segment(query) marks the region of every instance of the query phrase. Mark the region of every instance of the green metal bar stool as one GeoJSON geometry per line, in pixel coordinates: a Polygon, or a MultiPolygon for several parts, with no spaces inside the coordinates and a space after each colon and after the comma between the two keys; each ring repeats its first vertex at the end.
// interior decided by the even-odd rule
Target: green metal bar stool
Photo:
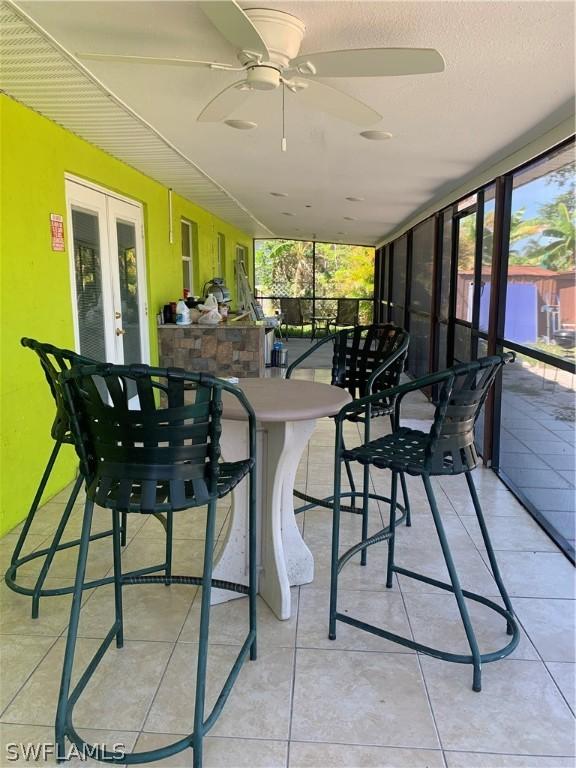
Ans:
{"type": "MultiPolygon", "coordinates": [[[[39,614],[39,602],[41,597],[55,596],[73,593],[74,586],[45,589],[44,585],[57,552],[79,546],[80,542],[78,538],[62,543],[62,538],[84,479],[80,471],[49,546],[35,551],[27,555],[21,554],[32,527],[43,494],[62,445],[73,443],[67,410],[58,376],[74,365],[93,364],[97,362],[74,352],[28,338],[21,338],[21,344],[37,354],[56,406],[56,414],[51,430],[51,436],[54,441],[54,445],[11,558],[11,562],[5,574],[5,581],[8,587],[18,593],[32,598],[31,616],[35,619],[39,614]],[[24,564],[31,562],[39,558],[45,558],[33,587],[24,586],[17,581],[18,571],[24,564]]],[[[112,577],[85,583],[85,589],[112,582],[112,577]]],[[[91,535],[91,541],[112,536],[112,529],[91,535]]],[[[126,544],[126,516],[122,515],[121,543],[126,544]]],[[[165,569],[166,563],[146,569],[145,573],[165,569]]],[[[167,562],[172,546],[171,537],[167,535],[167,562]]],[[[158,514],[158,518],[166,529],[165,519],[158,514]]]]}
{"type": "MultiPolygon", "coordinates": [[[[285,378],[290,378],[293,372],[304,360],[329,341],[334,345],[331,376],[331,384],[347,390],[355,401],[377,392],[388,390],[398,385],[403,371],[410,338],[408,332],[392,324],[375,324],[344,329],[330,334],[304,353],[288,367],[285,378]]],[[[369,492],[369,465],[364,466],[362,491],[357,490],[349,461],[344,459],[349,484],[350,492],[340,494],[340,498],[350,498],[351,502],[348,506],[341,505],[339,510],[354,514],[362,515],[362,539],[366,540],[368,533],[368,500],[376,500],[390,505],[392,498],[369,492]],[[356,506],[356,499],[362,499],[362,509],[356,506]]],[[[370,402],[370,408],[363,408],[349,413],[346,418],[349,422],[364,423],[365,439],[369,439],[371,418],[389,416],[392,429],[395,430],[394,412],[395,398],[381,395],[370,402]]],[[[295,510],[296,515],[317,506],[332,509],[334,496],[319,499],[296,490],[293,495],[307,502],[295,510]]],[[[404,504],[395,504],[400,514],[396,520],[397,525],[405,519],[407,527],[411,525],[409,500],[404,473],[400,473],[404,504]]],[[[360,551],[361,565],[366,565],[367,553],[365,548],[360,551]]]]}
{"type": "Polygon", "coordinates": [[[516,648],[520,637],[511,602],[502,581],[471,473],[479,462],[474,442],[474,424],[496,376],[505,364],[514,361],[514,353],[507,353],[456,366],[452,368],[365,398],[344,407],[336,417],[337,433],[335,456],[333,537],[332,541],[329,639],[336,639],[336,621],[341,621],[357,628],[442,660],[473,665],[473,691],[481,691],[481,664],[506,657],[516,648]],[[470,654],[458,654],[424,645],[337,611],[338,576],[341,570],[354,554],[380,541],[388,542],[387,587],[392,589],[394,572],[454,593],[470,649],[470,654]],[[480,595],[462,589],[430,481],[432,476],[465,474],[491,567],[504,607],[480,595]],[[436,530],[450,579],[450,584],[395,565],[395,513],[398,475],[402,472],[422,478],[436,530]],[[392,471],[392,483],[389,526],[355,545],[339,557],[339,546],[341,463],[345,460],[392,471]],[[395,399],[395,428],[392,434],[372,441],[368,439],[358,448],[346,450],[342,441],[342,424],[356,411],[370,407],[384,395],[395,399]],[[502,616],[511,640],[500,649],[489,653],[480,653],[465,598],[481,603],[502,616]],[[439,392],[432,426],[429,433],[400,426],[400,406],[407,393],[435,386],[439,392]]]}
{"type": "Polygon", "coordinates": [[[69,411],[72,432],[86,482],[86,498],[77,569],[62,674],[55,729],[58,754],[63,754],[66,737],[79,749],[86,748],[100,760],[133,764],[159,760],[192,747],[194,768],[202,766],[203,737],[215,723],[247,656],[256,659],[256,518],[255,496],[256,418],[242,391],[227,382],[205,374],[189,373],[179,369],[159,369],[141,365],[119,366],[105,365],[74,367],[60,375],[69,411]],[[125,586],[151,583],[199,585],[202,589],[193,733],[159,749],[119,755],[96,745],[88,745],[78,734],[73,723],[73,708],[113,640],[118,648],[123,648],[123,590],[125,586]],[[174,515],[202,506],[207,507],[202,575],[138,575],[122,573],[120,538],[120,514],[165,514],[170,521],[174,515]],[[70,691],[94,505],[112,511],[115,619],[107,635],[75,686],[70,691]],[[248,595],[249,631],[212,711],[205,716],[205,698],[211,587],[248,595]],[[217,500],[228,493],[249,475],[249,572],[247,585],[212,578],[217,500]],[[223,389],[239,399],[249,418],[249,457],[232,463],[219,462],[223,389]],[[129,400],[134,388],[138,396],[138,409],[130,409],[129,400]]]}

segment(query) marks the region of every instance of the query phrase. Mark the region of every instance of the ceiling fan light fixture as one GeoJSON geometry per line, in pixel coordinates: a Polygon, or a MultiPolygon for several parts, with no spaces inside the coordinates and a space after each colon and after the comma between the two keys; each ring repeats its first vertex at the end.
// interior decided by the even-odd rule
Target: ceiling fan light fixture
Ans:
{"type": "Polygon", "coordinates": [[[389,132],[378,130],[366,130],[360,132],[360,136],[368,140],[378,141],[387,140],[392,138],[393,134],[389,132]]]}
{"type": "Polygon", "coordinates": [[[257,123],[251,121],[231,119],[228,119],[223,122],[227,125],[232,128],[242,130],[249,130],[257,127],[257,123]]]}

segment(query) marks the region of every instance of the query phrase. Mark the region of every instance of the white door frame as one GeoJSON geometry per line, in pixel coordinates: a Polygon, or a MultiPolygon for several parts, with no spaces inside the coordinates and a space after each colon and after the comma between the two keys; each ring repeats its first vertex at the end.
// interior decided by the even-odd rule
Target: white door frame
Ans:
{"type": "Polygon", "coordinates": [[[71,289],[73,324],[76,350],[80,351],[80,339],[75,278],[74,243],[72,219],[72,207],[83,208],[88,212],[98,211],[100,247],[102,253],[108,252],[109,258],[101,258],[103,288],[106,283],[106,290],[103,290],[103,306],[106,340],[106,356],[108,360],[123,363],[123,348],[122,337],[115,335],[115,314],[120,308],[117,281],[113,278],[112,259],[117,260],[117,239],[115,223],[118,219],[134,225],[136,244],[139,303],[140,345],[142,362],[150,363],[150,332],[148,318],[148,299],[145,242],[143,224],[143,206],[138,202],[98,185],[71,174],[65,174],[65,183],[70,285],[71,289]]]}

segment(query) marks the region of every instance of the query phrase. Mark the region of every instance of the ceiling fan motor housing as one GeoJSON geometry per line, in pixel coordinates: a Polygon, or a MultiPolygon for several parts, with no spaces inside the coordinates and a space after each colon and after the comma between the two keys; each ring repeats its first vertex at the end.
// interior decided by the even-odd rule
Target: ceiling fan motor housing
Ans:
{"type": "MultiPolygon", "coordinates": [[[[267,9],[253,8],[255,9],[245,9],[245,13],[257,29],[265,43],[270,55],[270,62],[261,62],[276,65],[281,71],[289,66],[290,59],[297,57],[305,31],[305,25],[300,19],[288,13],[282,11],[267,9]]],[[[242,64],[246,64],[252,58],[248,52],[240,52],[238,57],[242,64]]]]}
{"type": "Polygon", "coordinates": [[[256,65],[247,69],[246,81],[247,85],[250,90],[272,90],[277,88],[280,83],[280,71],[274,67],[266,65],[256,65]]]}

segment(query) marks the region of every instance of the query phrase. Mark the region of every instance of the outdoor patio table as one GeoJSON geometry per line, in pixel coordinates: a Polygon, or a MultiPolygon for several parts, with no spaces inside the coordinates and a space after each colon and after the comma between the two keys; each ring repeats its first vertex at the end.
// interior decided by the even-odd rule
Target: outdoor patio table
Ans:
{"type": "MultiPolygon", "coordinates": [[[[293,490],[297,467],[318,418],[334,415],[352,399],[347,392],[337,387],[308,381],[273,378],[240,379],[239,385],[249,399],[258,419],[257,470],[257,506],[259,541],[259,593],[279,619],[289,619],[291,612],[290,586],[312,582],[314,574],[313,556],[303,540],[294,515],[293,490]]],[[[248,574],[247,518],[248,510],[248,482],[244,479],[232,493],[232,517],[223,548],[215,563],[213,578],[245,582],[248,574]]],[[[221,442],[223,457],[226,461],[234,461],[248,455],[248,430],[244,414],[232,397],[224,393],[223,432],[221,442]]],[[[214,588],[212,603],[222,602],[237,596],[214,588]]]]}

